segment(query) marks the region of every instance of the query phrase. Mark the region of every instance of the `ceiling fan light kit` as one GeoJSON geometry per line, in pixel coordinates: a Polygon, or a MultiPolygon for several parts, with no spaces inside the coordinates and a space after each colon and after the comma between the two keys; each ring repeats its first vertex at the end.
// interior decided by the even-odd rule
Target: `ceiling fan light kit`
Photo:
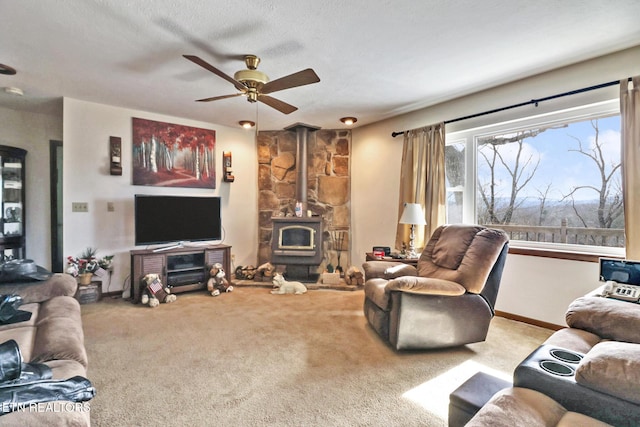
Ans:
{"type": "Polygon", "coordinates": [[[209,102],[244,95],[249,102],[261,102],[285,114],[289,114],[297,110],[297,107],[267,95],[274,92],[319,82],[320,80],[316,73],[310,68],[270,81],[269,77],[264,73],[256,69],[260,62],[260,58],[254,55],[246,55],[244,59],[247,69],[238,71],[232,77],[198,57],[193,55],[182,55],[187,59],[233,84],[239,93],[228,95],[217,96],[196,100],[199,102],[209,102]]]}
{"type": "Polygon", "coordinates": [[[234,79],[244,83],[249,87],[256,87],[266,84],[269,80],[267,75],[257,70],[247,69],[249,70],[241,70],[235,73],[234,75],[234,79]]]}

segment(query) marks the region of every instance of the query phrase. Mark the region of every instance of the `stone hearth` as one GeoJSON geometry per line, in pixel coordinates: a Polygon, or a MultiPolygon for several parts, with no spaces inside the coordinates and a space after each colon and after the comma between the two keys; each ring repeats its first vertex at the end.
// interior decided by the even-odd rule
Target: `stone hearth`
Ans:
{"type": "MultiPolygon", "coordinates": [[[[340,265],[345,271],[350,265],[350,174],[351,130],[324,130],[320,129],[309,132],[306,147],[306,209],[322,218],[322,242],[323,258],[317,269],[317,273],[324,272],[328,264],[337,265],[340,252],[340,265]],[[339,246],[335,237],[341,235],[339,246]]],[[[259,238],[258,265],[272,261],[272,251],[273,217],[294,216],[296,202],[300,196],[297,186],[298,181],[303,181],[297,167],[300,162],[297,158],[298,145],[296,132],[289,130],[280,131],[262,131],[258,133],[259,238]]]]}
{"type": "MultiPolygon", "coordinates": [[[[304,283],[308,290],[328,290],[351,291],[355,291],[364,288],[361,286],[349,285],[342,279],[337,284],[323,284],[321,278],[315,283],[304,283]]],[[[249,280],[233,280],[233,286],[242,287],[256,287],[268,289],[272,289],[272,286],[270,282],[265,282],[249,280]]]]}

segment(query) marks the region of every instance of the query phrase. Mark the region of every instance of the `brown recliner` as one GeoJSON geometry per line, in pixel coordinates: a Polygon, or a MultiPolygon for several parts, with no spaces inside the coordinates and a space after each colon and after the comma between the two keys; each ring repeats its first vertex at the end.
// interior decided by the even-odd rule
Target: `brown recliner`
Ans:
{"type": "Polygon", "coordinates": [[[457,346],[485,340],[490,322],[494,314],[494,307],[508,250],[508,237],[504,231],[476,225],[455,224],[441,226],[436,229],[420,257],[416,267],[398,262],[380,261],[368,261],[363,264],[366,279],[364,309],[365,316],[372,328],[396,350],[417,349],[430,349],[457,346]]]}

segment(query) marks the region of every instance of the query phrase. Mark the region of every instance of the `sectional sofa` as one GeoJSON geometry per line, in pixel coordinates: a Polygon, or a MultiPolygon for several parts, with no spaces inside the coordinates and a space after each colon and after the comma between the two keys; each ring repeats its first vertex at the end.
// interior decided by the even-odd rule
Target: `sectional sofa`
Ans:
{"type": "MultiPolygon", "coordinates": [[[[86,378],[88,361],[84,343],[84,339],[79,302],[74,297],[78,286],[75,279],[69,274],[53,274],[47,281],[11,283],[0,284],[0,295],[17,294],[23,298],[23,304],[18,308],[32,313],[30,320],[20,322],[0,325],[0,344],[13,339],[17,342],[24,362],[43,363],[51,368],[53,380],[64,380],[78,376],[86,378]]],[[[90,402],[72,402],[65,400],[60,400],[38,405],[27,406],[0,416],[0,426],[90,426],[90,402]]]]}
{"type": "Polygon", "coordinates": [[[566,313],[567,328],[557,331],[523,361],[514,371],[512,387],[503,390],[494,395],[467,424],[471,427],[524,425],[531,426],[593,426],[608,425],[632,427],[640,424],[640,304],[602,297],[596,293],[579,298],[570,304],[566,313]]]}

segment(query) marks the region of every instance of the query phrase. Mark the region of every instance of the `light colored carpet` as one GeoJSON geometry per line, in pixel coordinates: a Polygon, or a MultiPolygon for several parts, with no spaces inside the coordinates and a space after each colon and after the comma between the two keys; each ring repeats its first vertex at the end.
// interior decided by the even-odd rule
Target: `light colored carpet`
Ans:
{"type": "Polygon", "coordinates": [[[88,377],[97,389],[97,395],[91,402],[92,426],[433,426],[446,426],[448,394],[478,370],[501,373],[509,379],[516,365],[546,339],[553,331],[501,318],[494,319],[486,342],[449,350],[395,353],[368,326],[362,312],[363,292],[316,290],[303,295],[271,295],[268,288],[241,288],[215,298],[204,292],[180,293],[176,302],[153,309],[118,299],[109,299],[81,306],[89,363],[88,377]]]}

